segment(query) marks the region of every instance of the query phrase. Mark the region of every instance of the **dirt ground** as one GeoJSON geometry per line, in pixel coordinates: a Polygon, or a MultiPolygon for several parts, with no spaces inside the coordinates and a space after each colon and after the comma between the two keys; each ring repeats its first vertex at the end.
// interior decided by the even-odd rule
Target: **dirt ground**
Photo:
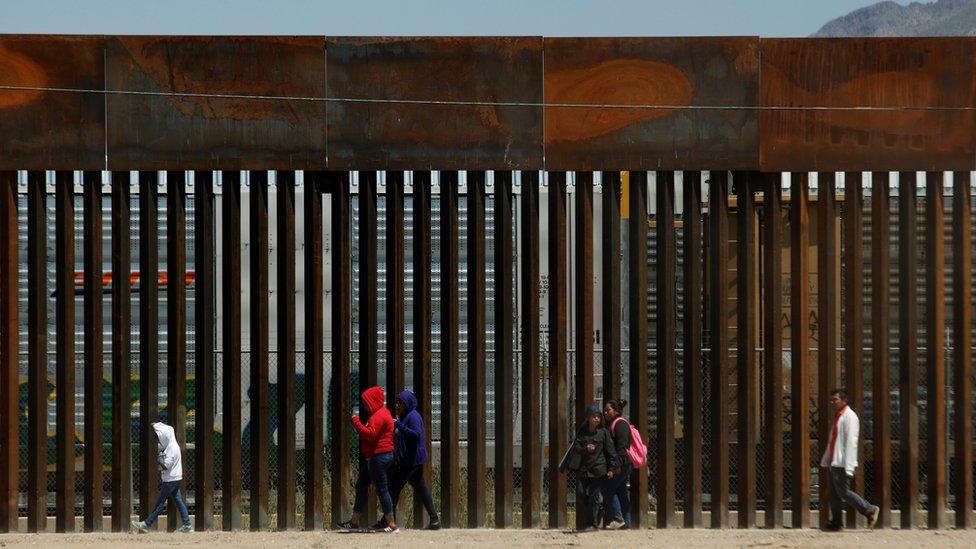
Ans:
{"type": "Polygon", "coordinates": [[[0,547],[87,548],[110,549],[136,547],[162,547],[253,548],[260,549],[348,547],[572,547],[665,547],[681,549],[701,549],[725,547],[775,548],[779,547],[852,548],[875,547],[916,549],[961,547],[976,548],[976,531],[880,530],[876,531],[856,530],[835,534],[828,534],[813,530],[701,530],[651,530],[579,534],[550,530],[444,530],[437,532],[405,530],[398,534],[348,534],[332,532],[307,532],[231,533],[217,532],[182,534],[155,533],[145,535],[123,534],[22,534],[0,535],[0,547]]]}

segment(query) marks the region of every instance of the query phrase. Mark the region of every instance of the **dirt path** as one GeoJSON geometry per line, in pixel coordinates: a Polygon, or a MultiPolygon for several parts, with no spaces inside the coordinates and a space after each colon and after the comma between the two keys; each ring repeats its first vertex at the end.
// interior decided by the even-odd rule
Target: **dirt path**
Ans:
{"type": "Polygon", "coordinates": [[[813,530],[736,530],[716,531],[703,530],[652,530],[582,534],[545,530],[449,530],[430,532],[406,530],[397,535],[288,532],[258,533],[243,532],[235,533],[212,532],[177,535],[162,533],[143,535],[111,534],[82,534],[0,535],[0,547],[58,547],[110,549],[136,547],[184,547],[278,549],[288,548],[365,547],[462,547],[466,548],[479,547],[664,547],[682,549],[703,549],[725,547],[780,547],[855,548],[874,547],[916,549],[927,548],[976,547],[976,531],[897,531],[851,531],[838,534],[826,534],[813,530]]]}

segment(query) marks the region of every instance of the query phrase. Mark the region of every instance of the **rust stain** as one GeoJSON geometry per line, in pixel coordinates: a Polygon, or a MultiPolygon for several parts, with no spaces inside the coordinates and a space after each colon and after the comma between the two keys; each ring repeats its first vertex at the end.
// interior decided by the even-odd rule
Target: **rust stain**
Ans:
{"type": "MultiPolygon", "coordinates": [[[[274,99],[263,99],[257,100],[246,97],[209,98],[203,95],[218,93],[228,95],[276,97],[286,95],[289,90],[283,90],[281,84],[248,71],[246,64],[222,64],[209,67],[200,64],[215,61],[202,56],[192,48],[182,48],[179,42],[163,40],[126,48],[133,64],[152,84],[155,89],[167,93],[191,94],[176,96],[167,96],[165,100],[184,116],[212,120],[246,121],[265,120],[278,120],[297,125],[302,122],[289,101],[274,99]]],[[[240,52],[242,58],[246,52],[240,52]]]]}
{"type": "MultiPolygon", "coordinates": [[[[597,105],[653,105],[688,106],[692,102],[694,87],[683,71],[669,64],[645,60],[621,59],[604,62],[590,68],[567,70],[547,74],[545,80],[546,103],[597,105]]],[[[559,107],[547,109],[546,127],[547,141],[560,140],[584,140],[604,135],[628,126],[656,118],[674,115],[674,109],[629,108],[559,107]]]]}
{"type": "MultiPolygon", "coordinates": [[[[3,76],[3,81],[9,85],[40,88],[47,85],[46,72],[42,66],[27,56],[11,50],[0,43],[0,72],[3,76]]],[[[0,96],[0,109],[20,108],[40,100],[44,92],[38,91],[23,91],[5,90],[0,96]]]]}

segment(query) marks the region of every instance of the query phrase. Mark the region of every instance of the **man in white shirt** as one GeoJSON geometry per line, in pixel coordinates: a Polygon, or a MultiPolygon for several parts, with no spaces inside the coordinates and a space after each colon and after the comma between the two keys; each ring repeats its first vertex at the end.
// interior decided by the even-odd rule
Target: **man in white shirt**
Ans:
{"type": "Polygon", "coordinates": [[[843,527],[843,510],[846,504],[852,504],[867,520],[868,527],[873,528],[878,518],[879,508],[870,504],[850,489],[857,463],[859,427],[859,418],[847,404],[847,395],[844,390],[836,389],[831,393],[830,404],[835,413],[829,436],[829,441],[821,460],[820,466],[829,470],[830,492],[830,510],[831,518],[827,526],[827,531],[840,531],[843,527]]]}

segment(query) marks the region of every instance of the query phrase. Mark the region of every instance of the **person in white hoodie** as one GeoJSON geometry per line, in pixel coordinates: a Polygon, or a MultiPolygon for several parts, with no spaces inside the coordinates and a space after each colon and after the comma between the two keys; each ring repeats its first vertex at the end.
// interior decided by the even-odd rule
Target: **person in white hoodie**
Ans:
{"type": "Polygon", "coordinates": [[[867,518],[868,528],[873,528],[879,515],[879,507],[870,504],[850,488],[857,465],[859,426],[859,419],[853,410],[847,405],[847,393],[841,389],[835,389],[830,395],[830,404],[835,413],[826,448],[822,457],[820,465],[829,471],[829,496],[830,518],[826,530],[831,531],[840,531],[843,527],[843,512],[845,505],[853,505],[857,511],[867,518]]]}
{"type": "Polygon", "coordinates": [[[134,522],[132,526],[142,533],[147,533],[158,517],[165,510],[168,499],[173,498],[180,513],[183,524],[179,531],[184,532],[192,531],[187,508],[183,500],[180,489],[183,475],[181,449],[176,439],[173,427],[161,422],[155,422],[152,426],[158,440],[160,451],[157,460],[161,470],[162,485],[152,512],[144,521],[134,522]]]}

